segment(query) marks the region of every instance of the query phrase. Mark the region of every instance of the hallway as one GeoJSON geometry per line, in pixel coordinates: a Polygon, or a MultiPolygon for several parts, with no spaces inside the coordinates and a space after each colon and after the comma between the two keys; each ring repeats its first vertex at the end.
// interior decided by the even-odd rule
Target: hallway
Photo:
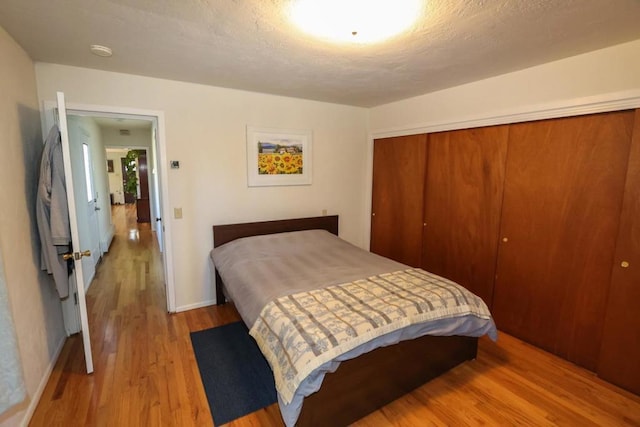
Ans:
{"type": "MultiPolygon", "coordinates": [[[[112,217],[116,232],[109,251],[100,263],[94,280],[87,294],[87,302],[95,373],[86,376],[81,333],[70,337],[65,344],[41,398],[30,425],[37,426],[70,426],[103,425],[107,426],[162,425],[212,425],[211,417],[192,352],[189,330],[211,327],[214,321],[205,310],[167,315],[162,260],[155,234],[150,229],[150,224],[137,224],[135,205],[112,206],[112,217]]],[[[232,307],[228,307],[222,311],[230,313],[228,321],[236,320],[232,307]]],[[[219,323],[225,319],[214,319],[219,323]]]]}

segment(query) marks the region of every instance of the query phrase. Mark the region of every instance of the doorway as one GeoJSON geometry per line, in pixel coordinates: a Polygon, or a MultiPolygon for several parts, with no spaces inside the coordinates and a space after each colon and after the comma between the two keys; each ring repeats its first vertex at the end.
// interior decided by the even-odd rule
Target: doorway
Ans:
{"type": "Polygon", "coordinates": [[[154,178],[158,173],[157,166],[157,151],[152,149],[155,143],[152,123],[150,121],[130,119],[94,118],[102,129],[102,141],[106,154],[106,159],[108,166],[108,181],[110,197],[112,206],[124,205],[132,205],[136,211],[136,218],[139,223],[150,223],[152,231],[156,232],[158,242],[162,251],[161,233],[162,221],[161,206],[156,201],[160,199],[160,192],[158,188],[158,180],[154,178]]]}
{"type": "MultiPolygon", "coordinates": [[[[170,224],[163,221],[162,212],[169,212],[168,191],[166,187],[167,177],[167,164],[163,112],[157,111],[138,110],[117,107],[87,106],[69,103],[67,109],[69,115],[83,117],[88,117],[98,122],[103,121],[114,121],[120,124],[118,128],[126,129],[129,121],[145,122],[151,130],[151,138],[147,144],[130,144],[134,148],[146,149],[149,177],[149,192],[150,218],[161,251],[166,294],[166,311],[175,313],[175,298],[173,278],[173,260],[170,241],[170,224]]],[[[43,126],[47,131],[54,122],[55,102],[44,101],[43,126]]],[[[104,176],[113,175],[107,171],[119,169],[117,163],[112,166],[106,161],[103,143],[102,151],[104,176]]],[[[108,208],[111,204],[111,193],[107,191],[100,196],[108,208]]],[[[69,334],[77,332],[81,329],[79,324],[74,328],[66,327],[69,334]]],[[[104,249],[108,249],[110,241],[103,239],[104,249]]],[[[94,171],[96,175],[100,175],[100,171],[94,171]]],[[[113,232],[102,233],[107,236],[113,232]]],[[[65,325],[68,317],[75,316],[65,316],[65,325]]]]}

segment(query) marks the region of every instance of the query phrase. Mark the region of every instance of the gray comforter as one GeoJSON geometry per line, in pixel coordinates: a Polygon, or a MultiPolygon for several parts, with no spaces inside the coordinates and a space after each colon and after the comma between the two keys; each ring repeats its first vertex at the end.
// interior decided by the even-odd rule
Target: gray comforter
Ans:
{"type": "Polygon", "coordinates": [[[278,297],[369,277],[374,275],[406,269],[408,266],[363,250],[324,230],[310,230],[249,237],[236,240],[213,249],[211,257],[226,286],[227,295],[234,303],[246,325],[251,328],[264,306],[278,297]]]}

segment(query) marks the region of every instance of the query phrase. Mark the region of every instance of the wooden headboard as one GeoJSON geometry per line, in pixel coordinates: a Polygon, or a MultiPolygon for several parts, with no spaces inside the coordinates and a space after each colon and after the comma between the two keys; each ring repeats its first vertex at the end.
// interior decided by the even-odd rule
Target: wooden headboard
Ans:
{"type": "Polygon", "coordinates": [[[239,238],[252,236],[304,230],[321,229],[327,230],[333,234],[338,235],[338,215],[326,216],[302,218],[282,220],[244,223],[220,225],[213,225],[214,247],[218,247],[223,244],[239,238]]]}

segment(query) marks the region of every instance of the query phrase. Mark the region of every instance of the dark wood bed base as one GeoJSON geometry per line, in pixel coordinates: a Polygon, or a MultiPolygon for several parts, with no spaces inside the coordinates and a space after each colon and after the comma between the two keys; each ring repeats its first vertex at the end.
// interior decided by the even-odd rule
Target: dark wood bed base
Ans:
{"type": "MultiPolygon", "coordinates": [[[[419,338],[402,342],[388,347],[382,347],[342,363],[334,373],[327,374],[319,391],[305,398],[301,414],[297,422],[297,426],[314,426],[325,425],[338,426],[347,425],[359,419],[396,399],[463,362],[475,358],[477,351],[477,338],[456,336],[443,337],[435,336],[424,336],[419,338]]],[[[215,247],[242,237],[312,229],[324,229],[338,235],[338,215],[287,220],[213,226],[215,247]]],[[[218,305],[224,303],[223,282],[216,270],[216,292],[218,305]]]]}

